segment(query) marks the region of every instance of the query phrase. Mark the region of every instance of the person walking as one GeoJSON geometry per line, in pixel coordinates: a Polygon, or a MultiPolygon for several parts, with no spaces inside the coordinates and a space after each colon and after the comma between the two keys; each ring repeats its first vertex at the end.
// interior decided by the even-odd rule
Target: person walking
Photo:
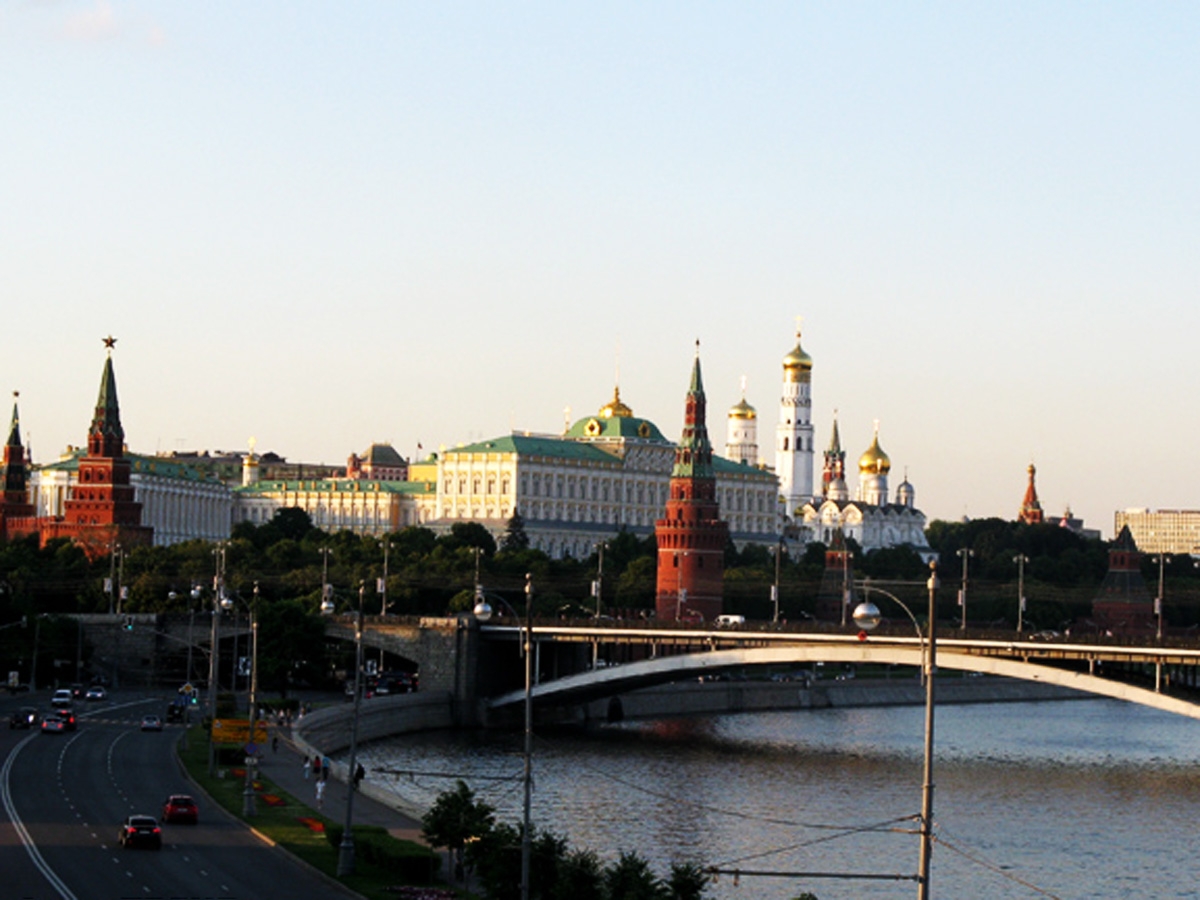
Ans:
{"type": "Polygon", "coordinates": [[[363,766],[360,762],[357,766],[353,776],[353,789],[358,790],[361,783],[366,774],[363,766]]]}
{"type": "Polygon", "coordinates": [[[331,768],[331,761],[328,756],[324,756],[320,761],[320,772],[322,781],[328,781],[331,768]]]}
{"type": "Polygon", "coordinates": [[[318,780],[315,787],[316,792],[317,807],[320,811],[323,807],[323,799],[326,787],[326,782],[323,780],[318,780]]]}
{"type": "Polygon", "coordinates": [[[303,761],[303,771],[305,780],[309,779],[312,768],[311,763],[309,758],[306,754],[303,761]]]}
{"type": "Polygon", "coordinates": [[[314,755],[311,760],[311,770],[314,778],[320,780],[322,772],[321,760],[319,755],[314,755]]]}

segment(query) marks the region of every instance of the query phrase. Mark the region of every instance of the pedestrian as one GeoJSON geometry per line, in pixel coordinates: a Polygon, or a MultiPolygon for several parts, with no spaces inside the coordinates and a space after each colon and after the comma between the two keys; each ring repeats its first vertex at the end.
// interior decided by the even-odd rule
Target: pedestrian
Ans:
{"type": "Polygon", "coordinates": [[[309,757],[305,755],[303,763],[303,769],[305,781],[309,779],[311,769],[311,765],[309,757]]]}
{"type": "Polygon", "coordinates": [[[323,798],[326,786],[325,781],[319,779],[316,783],[316,792],[317,806],[318,810],[323,809],[323,798]]]}
{"type": "Polygon", "coordinates": [[[361,782],[365,776],[365,770],[362,764],[360,762],[357,766],[353,776],[353,789],[358,790],[361,782]]]}
{"type": "Polygon", "coordinates": [[[321,774],[321,778],[324,782],[328,780],[331,768],[331,761],[327,755],[320,760],[321,774]]]}
{"type": "Polygon", "coordinates": [[[322,768],[320,758],[318,755],[314,755],[311,760],[311,770],[314,778],[320,780],[322,768]]]}
{"type": "Polygon", "coordinates": [[[273,753],[277,753],[279,744],[279,738],[277,734],[272,737],[272,742],[271,744],[273,753]]]}

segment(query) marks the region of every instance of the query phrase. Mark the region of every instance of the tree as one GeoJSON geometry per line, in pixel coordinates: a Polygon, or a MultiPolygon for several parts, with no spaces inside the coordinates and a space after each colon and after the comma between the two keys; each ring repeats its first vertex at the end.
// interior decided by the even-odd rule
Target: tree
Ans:
{"type": "Polygon", "coordinates": [[[515,552],[527,549],[531,543],[525,530],[524,521],[518,509],[514,506],[513,515],[508,521],[506,529],[501,545],[501,550],[505,552],[515,552]]]}
{"type": "Polygon", "coordinates": [[[602,882],[603,870],[599,858],[595,852],[588,850],[574,850],[567,853],[559,863],[557,880],[550,896],[554,900],[603,900],[602,882]]]}
{"type": "Polygon", "coordinates": [[[259,649],[258,654],[260,682],[265,690],[276,690],[285,696],[289,687],[297,683],[315,683],[325,675],[325,633],[323,623],[311,615],[299,600],[259,601],[259,649]]]}
{"type": "Polygon", "coordinates": [[[450,534],[440,539],[439,543],[451,551],[462,547],[480,548],[486,556],[491,557],[496,553],[496,543],[490,531],[484,526],[477,522],[456,522],[451,527],[450,534]]]}
{"type": "Polygon", "coordinates": [[[298,541],[303,539],[314,527],[310,515],[304,510],[298,507],[286,507],[277,509],[270,523],[277,528],[283,537],[298,541]]]}
{"type": "Polygon", "coordinates": [[[648,862],[636,852],[628,852],[622,851],[618,860],[607,868],[604,873],[604,884],[608,898],[624,900],[661,900],[662,884],[650,869],[648,862]]]}
{"type": "Polygon", "coordinates": [[[672,863],[670,872],[666,884],[666,896],[671,900],[703,900],[709,881],[709,877],[699,865],[692,863],[672,863]]]}
{"type": "Polygon", "coordinates": [[[491,835],[495,827],[494,809],[489,805],[476,799],[474,793],[463,780],[458,780],[454,788],[440,794],[422,819],[422,835],[433,847],[444,847],[450,850],[455,860],[455,873],[461,877],[463,861],[463,850],[469,840],[484,838],[491,835]]]}

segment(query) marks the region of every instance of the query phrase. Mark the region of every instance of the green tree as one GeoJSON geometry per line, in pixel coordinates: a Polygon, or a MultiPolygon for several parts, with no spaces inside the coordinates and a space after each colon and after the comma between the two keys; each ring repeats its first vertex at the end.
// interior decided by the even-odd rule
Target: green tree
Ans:
{"type": "Polygon", "coordinates": [[[654,875],[645,859],[635,852],[622,851],[617,861],[605,869],[604,876],[605,891],[610,900],[661,900],[663,888],[662,882],[654,875]]]}
{"type": "Polygon", "coordinates": [[[602,887],[603,867],[596,853],[589,850],[573,850],[566,853],[559,864],[556,883],[550,896],[551,900],[603,900],[604,896],[602,887]]]}
{"type": "Polygon", "coordinates": [[[444,847],[451,851],[455,861],[455,873],[461,877],[463,862],[463,850],[469,840],[480,840],[488,838],[495,828],[494,810],[491,806],[479,800],[465,782],[458,780],[454,788],[440,794],[422,819],[422,834],[432,847],[444,847]]]}
{"type": "Polygon", "coordinates": [[[279,691],[284,697],[291,686],[304,683],[314,684],[325,676],[325,636],[323,623],[315,617],[298,600],[260,600],[258,616],[259,622],[259,678],[263,689],[279,691]]]}
{"type": "Polygon", "coordinates": [[[508,521],[500,549],[505,552],[515,552],[527,549],[531,543],[525,530],[524,521],[518,509],[514,507],[513,514],[508,521]]]}
{"type": "Polygon", "coordinates": [[[699,865],[692,863],[672,863],[669,875],[666,884],[666,897],[670,900],[701,900],[705,896],[707,887],[709,883],[709,876],[699,865]]]}

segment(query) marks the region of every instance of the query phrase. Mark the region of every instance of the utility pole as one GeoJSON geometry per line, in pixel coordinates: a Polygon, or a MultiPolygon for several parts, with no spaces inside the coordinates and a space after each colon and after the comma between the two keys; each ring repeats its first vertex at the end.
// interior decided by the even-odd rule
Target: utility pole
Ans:
{"type": "Polygon", "coordinates": [[[1023,617],[1026,607],[1026,600],[1024,588],[1024,572],[1025,564],[1029,562],[1029,558],[1023,554],[1019,554],[1014,560],[1018,565],[1019,569],[1018,596],[1018,610],[1017,631],[1018,635],[1022,633],[1023,629],[1023,617]]]}
{"type": "Polygon", "coordinates": [[[961,616],[961,623],[960,630],[965,631],[967,627],[967,602],[968,580],[968,560],[975,555],[973,549],[964,547],[956,551],[958,556],[962,559],[962,580],[958,600],[962,611],[961,616]]]}

